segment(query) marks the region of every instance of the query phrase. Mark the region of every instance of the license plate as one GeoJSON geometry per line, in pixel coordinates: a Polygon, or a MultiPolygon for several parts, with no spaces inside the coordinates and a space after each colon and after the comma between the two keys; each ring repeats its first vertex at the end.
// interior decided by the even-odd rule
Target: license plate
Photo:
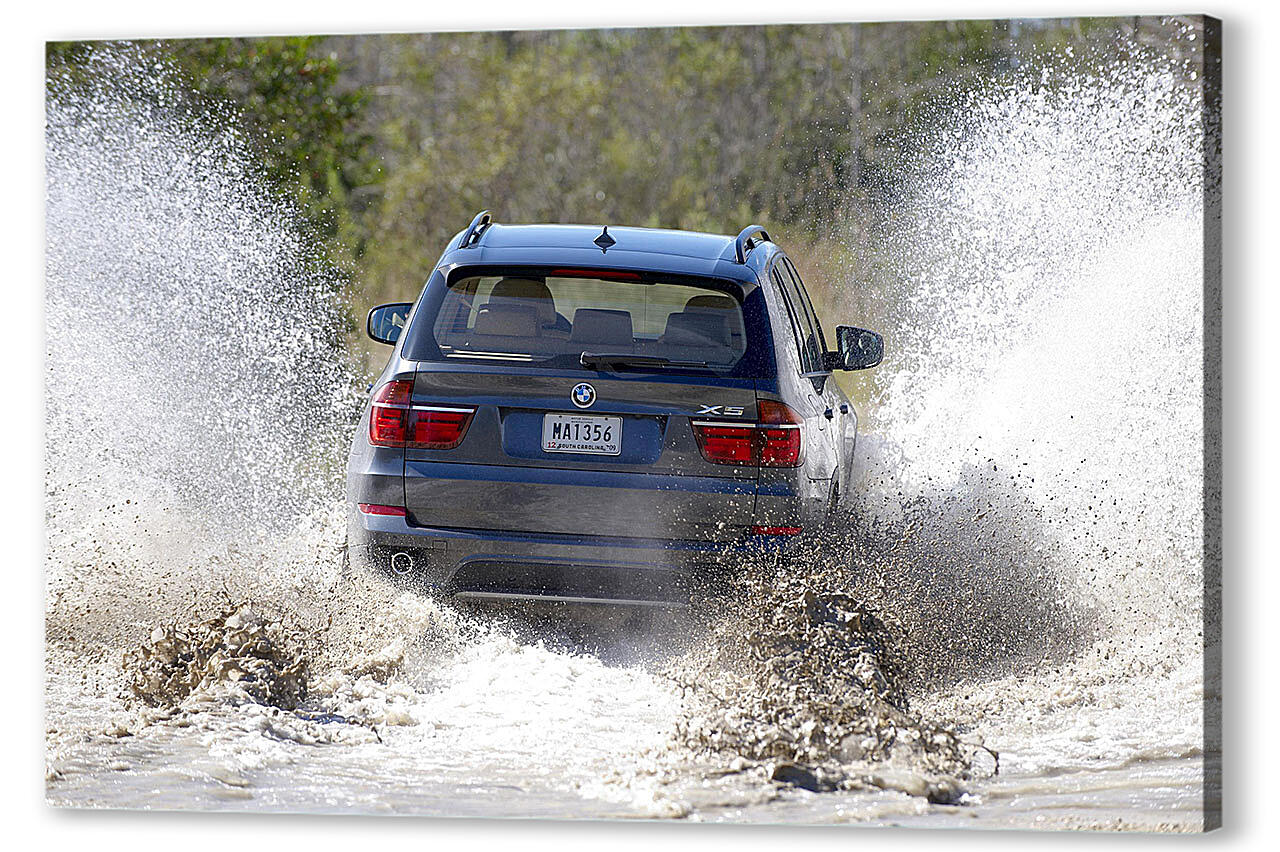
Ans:
{"type": "Polygon", "coordinates": [[[620,417],[564,414],[545,414],[542,431],[542,449],[547,452],[620,455],[622,423],[620,417]]]}

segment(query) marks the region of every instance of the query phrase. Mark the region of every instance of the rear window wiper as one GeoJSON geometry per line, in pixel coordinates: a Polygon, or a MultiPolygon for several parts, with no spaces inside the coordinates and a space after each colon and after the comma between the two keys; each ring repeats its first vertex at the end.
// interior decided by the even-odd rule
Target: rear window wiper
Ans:
{"type": "Polygon", "coordinates": [[[582,367],[590,369],[613,369],[619,367],[663,369],[687,369],[712,370],[706,361],[676,360],[663,357],[630,353],[599,353],[583,352],[579,360],[582,367]]]}

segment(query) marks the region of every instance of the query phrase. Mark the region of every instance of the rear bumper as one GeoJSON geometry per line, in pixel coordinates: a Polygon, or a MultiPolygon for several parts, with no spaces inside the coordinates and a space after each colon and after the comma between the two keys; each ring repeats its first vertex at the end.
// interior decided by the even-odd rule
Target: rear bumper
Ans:
{"type": "Polygon", "coordinates": [[[776,558],[795,547],[795,536],[755,536],[732,542],[718,542],[611,536],[591,536],[414,526],[405,517],[363,514],[354,505],[349,508],[349,541],[353,555],[380,569],[392,570],[392,557],[403,552],[413,561],[410,569],[405,559],[397,558],[396,573],[408,573],[437,593],[471,599],[519,599],[530,598],[625,604],[676,606],[687,603],[691,591],[711,586],[741,570],[776,558]]]}

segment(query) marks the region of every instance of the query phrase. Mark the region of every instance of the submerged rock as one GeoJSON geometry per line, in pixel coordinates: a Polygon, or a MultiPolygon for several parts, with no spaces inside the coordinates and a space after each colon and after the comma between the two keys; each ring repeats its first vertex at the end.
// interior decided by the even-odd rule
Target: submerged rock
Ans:
{"type": "Polygon", "coordinates": [[[780,763],[775,766],[770,774],[771,780],[814,792],[820,792],[833,789],[834,785],[822,782],[814,771],[799,765],[791,763],[780,763]]]}

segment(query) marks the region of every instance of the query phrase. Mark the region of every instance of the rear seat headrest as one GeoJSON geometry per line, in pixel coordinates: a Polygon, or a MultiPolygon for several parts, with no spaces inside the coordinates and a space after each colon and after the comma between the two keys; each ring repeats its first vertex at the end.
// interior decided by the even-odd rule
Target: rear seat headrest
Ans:
{"type": "Polygon", "coordinates": [[[729,328],[725,316],[716,311],[696,310],[669,314],[662,341],[670,345],[689,346],[730,346],[729,328]]]}
{"type": "Polygon", "coordinates": [[[474,333],[480,335],[495,335],[519,337],[537,337],[540,325],[537,311],[533,306],[510,303],[489,304],[481,307],[476,317],[474,333]]]}
{"type": "Polygon", "coordinates": [[[495,284],[489,298],[489,304],[523,304],[535,308],[540,322],[546,324],[555,322],[556,313],[554,299],[551,291],[544,281],[536,279],[509,277],[500,280],[495,284]]]}
{"type": "Polygon", "coordinates": [[[573,343],[609,344],[618,346],[631,347],[634,343],[632,317],[629,311],[581,308],[575,311],[570,338],[573,343]]]}
{"type": "Polygon", "coordinates": [[[686,302],[684,310],[707,309],[726,311],[736,309],[736,302],[729,296],[713,294],[693,296],[686,302]]]}

